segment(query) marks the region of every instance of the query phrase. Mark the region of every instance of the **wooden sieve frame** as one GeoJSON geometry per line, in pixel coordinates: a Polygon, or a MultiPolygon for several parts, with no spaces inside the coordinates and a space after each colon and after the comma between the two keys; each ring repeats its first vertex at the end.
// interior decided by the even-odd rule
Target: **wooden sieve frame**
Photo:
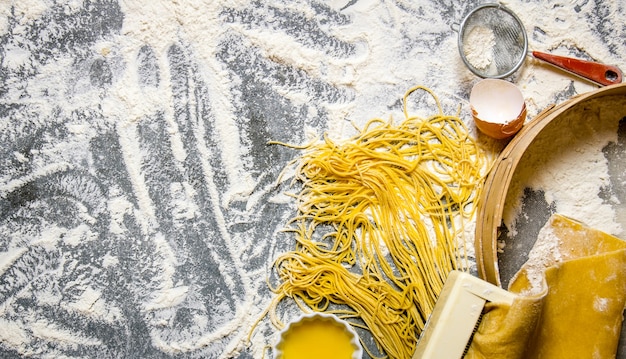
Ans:
{"type": "Polygon", "coordinates": [[[620,95],[626,95],[626,82],[601,88],[575,97],[558,105],[551,105],[540,113],[527,124],[520,131],[506,146],[498,157],[486,179],[479,202],[478,207],[474,244],[475,246],[478,274],[482,279],[501,287],[497,254],[497,248],[498,230],[501,225],[504,208],[504,204],[508,190],[517,166],[527,148],[531,145],[538,134],[553,120],[559,117],[562,113],[584,101],[605,96],[620,95]]]}

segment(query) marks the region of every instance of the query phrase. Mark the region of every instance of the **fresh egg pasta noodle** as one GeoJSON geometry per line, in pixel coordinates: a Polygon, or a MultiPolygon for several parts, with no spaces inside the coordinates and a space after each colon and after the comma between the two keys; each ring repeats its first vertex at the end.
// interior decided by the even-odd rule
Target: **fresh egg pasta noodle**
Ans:
{"type": "MultiPolygon", "coordinates": [[[[302,184],[301,192],[296,195],[298,212],[287,227],[297,241],[295,249],[278,257],[274,266],[279,282],[271,289],[277,294],[269,312],[272,322],[279,328],[284,326],[275,314],[276,306],[286,298],[294,298],[303,310],[324,311],[333,313],[370,332],[375,340],[378,350],[393,358],[411,358],[420,334],[450,270],[467,268],[465,241],[459,239],[464,222],[472,218],[481,186],[490,163],[489,157],[471,137],[460,117],[444,115],[438,99],[429,89],[419,86],[408,90],[403,99],[405,119],[399,125],[373,118],[354,138],[339,144],[328,138],[301,148],[303,152],[296,162],[295,180],[302,184]],[[416,90],[427,91],[435,100],[439,113],[426,119],[408,115],[407,98],[416,90]]],[[[371,356],[375,357],[371,349],[365,348],[371,356]]]]}

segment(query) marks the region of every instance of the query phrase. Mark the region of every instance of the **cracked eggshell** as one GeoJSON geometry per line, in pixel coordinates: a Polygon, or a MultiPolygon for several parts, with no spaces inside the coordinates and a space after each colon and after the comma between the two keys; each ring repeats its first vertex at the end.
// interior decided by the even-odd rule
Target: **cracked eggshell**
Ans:
{"type": "Polygon", "coordinates": [[[506,139],[516,134],[522,127],[526,119],[526,108],[524,99],[522,94],[518,87],[510,82],[498,79],[483,79],[474,85],[471,92],[469,101],[474,121],[479,130],[490,137],[497,139],[506,139]]]}

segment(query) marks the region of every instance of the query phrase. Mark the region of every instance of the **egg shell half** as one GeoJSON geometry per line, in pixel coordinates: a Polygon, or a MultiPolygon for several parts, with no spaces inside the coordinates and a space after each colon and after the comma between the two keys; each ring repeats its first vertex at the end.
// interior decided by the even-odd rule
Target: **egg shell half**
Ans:
{"type": "Polygon", "coordinates": [[[508,81],[497,79],[483,79],[476,84],[472,89],[470,96],[470,105],[474,121],[479,130],[489,136],[496,139],[503,139],[508,138],[516,134],[522,127],[526,119],[526,108],[524,99],[522,94],[518,87],[508,81]]]}

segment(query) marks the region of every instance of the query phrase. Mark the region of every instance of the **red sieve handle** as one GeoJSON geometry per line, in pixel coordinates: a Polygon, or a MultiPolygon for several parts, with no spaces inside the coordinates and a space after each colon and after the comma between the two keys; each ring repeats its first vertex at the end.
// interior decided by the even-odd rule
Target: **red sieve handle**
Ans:
{"type": "Polygon", "coordinates": [[[622,81],[622,72],[618,67],[579,59],[554,55],[536,51],[531,52],[534,57],[547,62],[564,70],[592,81],[600,85],[604,85],[606,86],[623,82],[622,81]]]}

